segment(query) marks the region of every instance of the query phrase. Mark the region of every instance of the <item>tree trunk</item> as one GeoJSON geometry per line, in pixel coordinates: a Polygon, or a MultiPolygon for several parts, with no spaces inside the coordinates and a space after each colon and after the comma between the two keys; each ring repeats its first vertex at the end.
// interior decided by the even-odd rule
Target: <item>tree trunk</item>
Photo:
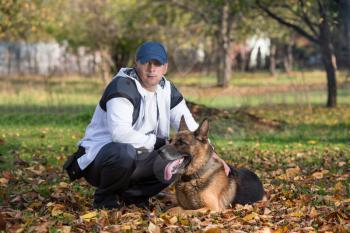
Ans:
{"type": "Polygon", "coordinates": [[[105,85],[106,85],[110,82],[111,78],[110,70],[114,65],[109,52],[107,49],[102,49],[101,51],[100,49],[101,57],[101,77],[105,85]]]}
{"type": "Polygon", "coordinates": [[[230,15],[230,11],[228,1],[226,1],[222,9],[221,22],[218,41],[218,48],[217,46],[218,51],[217,56],[218,56],[217,79],[217,85],[221,87],[225,87],[229,85],[230,78],[232,69],[232,59],[230,53],[232,46],[232,42],[230,36],[231,29],[232,25],[232,15],[230,15]]]}
{"type": "Polygon", "coordinates": [[[329,28],[328,24],[326,20],[322,20],[324,21],[320,24],[320,34],[319,43],[322,56],[322,60],[327,74],[327,86],[328,92],[327,103],[327,107],[335,107],[337,103],[336,98],[337,100],[337,96],[336,73],[336,62],[334,50],[330,39],[330,35],[329,28]]]}
{"type": "Polygon", "coordinates": [[[293,63],[292,46],[294,46],[290,43],[289,43],[285,45],[285,54],[283,60],[284,67],[287,74],[290,74],[291,70],[292,72],[293,63]]]}
{"type": "Polygon", "coordinates": [[[350,69],[350,2],[347,0],[340,0],[340,10],[342,17],[344,25],[344,35],[347,49],[346,54],[346,62],[348,70],[350,69]]]}
{"type": "Polygon", "coordinates": [[[276,44],[271,39],[270,51],[269,64],[269,68],[270,74],[274,77],[276,74],[276,44]]]}

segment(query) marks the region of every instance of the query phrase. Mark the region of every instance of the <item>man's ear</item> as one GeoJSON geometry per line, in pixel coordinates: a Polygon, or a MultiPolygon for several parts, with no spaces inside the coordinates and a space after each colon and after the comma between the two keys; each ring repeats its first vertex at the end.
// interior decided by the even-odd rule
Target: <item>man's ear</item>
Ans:
{"type": "Polygon", "coordinates": [[[208,139],[209,125],[209,121],[206,119],[204,119],[197,130],[196,131],[195,133],[198,138],[203,141],[206,141],[208,139]]]}
{"type": "Polygon", "coordinates": [[[167,72],[168,67],[168,63],[167,63],[163,65],[163,74],[164,76],[167,72]]]}
{"type": "Polygon", "coordinates": [[[189,130],[186,123],[183,115],[182,114],[180,122],[179,129],[178,131],[188,131],[189,130]]]}

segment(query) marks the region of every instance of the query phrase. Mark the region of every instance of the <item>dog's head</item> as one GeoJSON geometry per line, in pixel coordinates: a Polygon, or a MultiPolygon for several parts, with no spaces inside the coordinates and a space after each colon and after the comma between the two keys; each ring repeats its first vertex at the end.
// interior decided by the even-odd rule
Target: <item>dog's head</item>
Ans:
{"type": "Polygon", "coordinates": [[[170,161],[165,170],[164,178],[167,180],[171,178],[173,174],[178,173],[184,173],[188,170],[193,170],[196,168],[190,165],[192,164],[196,164],[200,166],[203,162],[207,160],[209,155],[208,151],[212,148],[208,142],[208,137],[209,123],[207,119],[203,120],[199,127],[195,132],[191,132],[188,128],[184,119],[184,116],[181,119],[178,133],[172,138],[170,139],[169,144],[163,146],[160,150],[160,155],[165,159],[170,161]]]}

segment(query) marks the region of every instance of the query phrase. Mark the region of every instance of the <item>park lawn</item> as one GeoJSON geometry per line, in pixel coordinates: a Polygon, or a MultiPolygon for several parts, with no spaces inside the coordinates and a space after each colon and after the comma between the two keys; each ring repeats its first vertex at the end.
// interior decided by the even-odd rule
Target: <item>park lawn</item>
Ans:
{"type": "MultiPolygon", "coordinates": [[[[349,230],[350,200],[350,105],[344,96],[344,103],[333,109],[327,109],[311,98],[309,103],[284,102],[277,104],[258,103],[250,106],[246,103],[235,105],[220,105],[220,99],[210,107],[221,107],[210,114],[195,115],[196,119],[210,118],[210,137],[219,155],[229,162],[239,167],[243,166],[254,170],[261,178],[268,195],[269,201],[243,207],[239,206],[223,214],[209,214],[192,217],[172,219],[164,213],[165,205],[155,199],[151,199],[154,209],[151,215],[146,211],[133,208],[111,211],[94,212],[91,207],[93,189],[83,181],[69,183],[61,168],[66,157],[76,149],[75,144],[84,134],[84,129],[90,120],[103,88],[102,83],[98,80],[74,77],[64,80],[65,84],[53,79],[49,90],[41,80],[29,84],[24,81],[1,84],[11,89],[2,90],[0,96],[0,173],[0,210],[7,220],[10,230],[21,229],[27,232],[35,232],[44,228],[54,233],[67,228],[73,231],[97,232],[101,230],[140,231],[156,226],[166,229],[180,229],[186,232],[205,228],[209,224],[218,229],[241,230],[249,232],[268,227],[279,232],[296,231],[306,229],[322,232],[329,230],[339,232],[349,230]],[[268,121],[275,120],[281,123],[281,128],[275,128],[239,119],[235,114],[238,108],[268,121]],[[91,219],[84,215],[90,213],[91,219]]],[[[258,102],[262,97],[253,95],[249,97],[258,102]]],[[[241,83],[249,83],[246,77],[242,77],[241,83]]],[[[342,89],[346,97],[348,94],[347,89],[342,89]]],[[[292,90],[286,95],[295,95],[292,90]]]]}

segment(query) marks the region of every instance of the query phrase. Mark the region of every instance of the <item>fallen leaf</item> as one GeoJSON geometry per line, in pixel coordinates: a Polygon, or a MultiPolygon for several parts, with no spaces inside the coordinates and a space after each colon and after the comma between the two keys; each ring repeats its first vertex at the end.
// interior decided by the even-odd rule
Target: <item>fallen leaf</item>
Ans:
{"type": "Polygon", "coordinates": [[[312,218],[316,218],[318,216],[318,212],[315,207],[312,207],[311,212],[310,210],[309,216],[312,218]]]}
{"type": "Polygon", "coordinates": [[[59,188],[69,188],[70,186],[68,183],[64,182],[60,182],[58,185],[59,188]]]}
{"type": "Polygon", "coordinates": [[[66,207],[60,204],[55,204],[52,210],[51,211],[51,215],[53,216],[57,216],[63,213],[63,209],[66,207]]]}
{"type": "Polygon", "coordinates": [[[87,221],[88,222],[94,218],[96,218],[97,214],[97,211],[92,211],[90,212],[85,214],[81,216],[80,215],[80,219],[83,221],[87,221]]]}
{"type": "Polygon", "coordinates": [[[60,228],[60,232],[63,233],[70,233],[71,231],[71,226],[63,226],[60,228]]]}
{"type": "Polygon", "coordinates": [[[121,227],[121,231],[128,231],[132,230],[132,227],[129,225],[122,225],[121,227]]]}
{"type": "Polygon", "coordinates": [[[0,185],[7,185],[7,184],[9,180],[5,178],[0,178],[0,185]]]}
{"type": "Polygon", "coordinates": [[[264,227],[264,228],[255,232],[256,233],[271,233],[272,232],[270,228],[268,227],[264,227]]]}
{"type": "Polygon", "coordinates": [[[40,233],[47,233],[49,229],[49,222],[44,222],[44,223],[38,226],[36,226],[33,228],[33,232],[40,233]]]}
{"type": "Polygon", "coordinates": [[[298,211],[296,212],[295,212],[288,214],[292,217],[296,217],[299,218],[303,216],[304,214],[302,212],[298,211]]]}
{"type": "Polygon", "coordinates": [[[243,216],[243,220],[247,222],[253,219],[254,219],[254,215],[253,214],[250,214],[246,215],[244,218],[243,216]]]}
{"type": "Polygon", "coordinates": [[[337,192],[341,193],[345,193],[346,191],[346,187],[341,183],[343,182],[337,182],[334,187],[334,190],[337,192]]]}
{"type": "Polygon", "coordinates": [[[214,225],[210,225],[208,226],[204,229],[204,233],[220,233],[221,231],[219,227],[214,225]]]}
{"type": "Polygon", "coordinates": [[[312,177],[316,179],[322,179],[323,178],[325,174],[329,173],[329,171],[327,170],[321,170],[323,171],[316,172],[312,174],[312,177]]]}
{"type": "Polygon", "coordinates": [[[275,230],[271,231],[274,233],[283,233],[288,232],[288,226],[282,226],[284,227],[280,227],[275,230]]]}
{"type": "Polygon", "coordinates": [[[152,233],[160,233],[161,232],[160,227],[159,227],[150,221],[148,228],[149,232],[152,233]]]}
{"type": "Polygon", "coordinates": [[[301,170],[300,167],[297,166],[297,167],[287,169],[286,172],[286,178],[292,178],[300,174],[301,170]]]}
{"type": "Polygon", "coordinates": [[[181,224],[186,226],[190,225],[190,224],[189,220],[185,219],[181,219],[180,222],[181,224]]]}

